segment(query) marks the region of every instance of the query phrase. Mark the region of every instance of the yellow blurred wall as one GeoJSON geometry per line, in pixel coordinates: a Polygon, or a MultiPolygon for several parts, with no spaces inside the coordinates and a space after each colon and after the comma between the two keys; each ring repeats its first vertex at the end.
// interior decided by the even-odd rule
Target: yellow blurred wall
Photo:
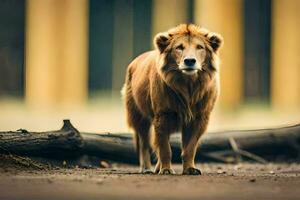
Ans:
{"type": "Polygon", "coordinates": [[[271,88],[272,94],[272,104],[275,109],[280,110],[289,111],[293,110],[298,112],[300,108],[300,26],[300,0],[289,0],[285,1],[281,0],[273,0],[272,5],[272,44],[271,42],[272,50],[272,58],[271,63],[272,67],[271,72],[272,83],[271,88]]]}
{"type": "MultiPolygon", "coordinates": [[[[63,104],[83,104],[87,97],[88,49],[88,0],[28,0],[26,8],[26,102],[30,105],[40,105],[45,106],[63,104]]],[[[221,76],[221,93],[219,104],[221,108],[235,109],[243,103],[243,59],[244,55],[243,20],[243,0],[152,0],[152,39],[158,32],[165,31],[181,23],[187,23],[189,14],[188,4],[194,2],[193,8],[195,23],[221,34],[224,38],[224,47],[220,50],[221,64],[220,70],[221,76]]],[[[272,7],[271,80],[271,99],[273,108],[288,109],[299,109],[300,101],[300,59],[299,53],[300,49],[300,27],[300,1],[294,0],[285,1],[279,0],[272,0],[272,7]]],[[[115,15],[113,54],[113,89],[118,89],[123,82],[126,64],[133,53],[133,17],[131,4],[124,0],[120,0],[115,4],[114,17],[115,15]]]]}
{"type": "Polygon", "coordinates": [[[195,0],[194,10],[195,18],[195,23],[212,31],[220,33],[224,39],[224,48],[222,48],[220,52],[221,64],[220,68],[221,84],[221,94],[219,100],[220,108],[233,109],[240,105],[242,100],[243,78],[243,29],[242,25],[243,21],[243,0],[195,0]]]}
{"type": "Polygon", "coordinates": [[[55,106],[59,104],[66,104],[70,105],[81,104],[87,99],[87,79],[88,61],[87,57],[88,25],[88,0],[28,0],[26,6],[26,57],[25,61],[26,77],[26,86],[25,91],[26,101],[29,105],[36,106],[55,106]]]}
{"type": "Polygon", "coordinates": [[[152,39],[157,33],[161,32],[166,31],[169,29],[182,23],[186,23],[186,22],[188,18],[188,0],[153,0],[152,21],[152,39]]]}

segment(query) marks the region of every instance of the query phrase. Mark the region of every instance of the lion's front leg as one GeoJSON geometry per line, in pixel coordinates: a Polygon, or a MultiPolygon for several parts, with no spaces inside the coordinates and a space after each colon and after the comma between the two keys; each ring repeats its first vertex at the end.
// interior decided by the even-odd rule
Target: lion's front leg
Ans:
{"type": "Polygon", "coordinates": [[[157,147],[156,152],[157,150],[158,163],[159,163],[157,167],[155,168],[159,167],[159,171],[158,169],[155,169],[156,172],[157,170],[159,174],[173,174],[175,173],[173,169],[171,167],[171,160],[172,154],[170,145],[169,140],[169,136],[165,135],[164,135],[160,137],[157,137],[157,147]]]}
{"type": "Polygon", "coordinates": [[[174,174],[175,172],[171,167],[171,162],[172,154],[171,147],[169,141],[170,134],[175,130],[175,126],[173,125],[177,124],[177,116],[173,113],[161,113],[157,115],[156,115],[154,119],[153,126],[154,124],[154,147],[158,160],[155,170],[156,173],[163,174],[174,174]]]}
{"type": "Polygon", "coordinates": [[[183,127],[182,132],[182,154],[183,170],[183,174],[186,175],[201,175],[201,171],[195,167],[195,158],[196,152],[198,145],[199,140],[201,136],[205,131],[207,126],[208,121],[202,118],[198,118],[194,120],[194,121],[187,125],[183,127]]]}

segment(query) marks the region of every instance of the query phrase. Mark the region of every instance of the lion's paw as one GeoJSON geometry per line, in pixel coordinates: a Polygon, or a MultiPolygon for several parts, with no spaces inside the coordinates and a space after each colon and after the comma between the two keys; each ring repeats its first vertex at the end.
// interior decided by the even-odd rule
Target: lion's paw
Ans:
{"type": "Polygon", "coordinates": [[[160,168],[159,174],[162,175],[170,175],[175,174],[175,171],[173,169],[169,168],[162,168],[161,170],[160,168]]]}
{"type": "Polygon", "coordinates": [[[154,172],[150,169],[142,169],[141,168],[140,173],[145,174],[154,174],[154,172]]]}
{"type": "Polygon", "coordinates": [[[199,169],[191,167],[184,169],[182,174],[185,175],[201,175],[201,171],[199,169]]]}

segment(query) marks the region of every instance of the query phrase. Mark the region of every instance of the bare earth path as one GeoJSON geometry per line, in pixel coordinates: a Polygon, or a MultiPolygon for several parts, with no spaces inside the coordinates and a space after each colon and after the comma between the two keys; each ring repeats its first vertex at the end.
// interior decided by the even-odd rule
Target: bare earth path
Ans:
{"type": "MultiPolygon", "coordinates": [[[[178,199],[226,199],[230,200],[237,199],[256,199],[300,199],[300,164],[270,164],[266,165],[250,164],[229,165],[215,164],[200,164],[203,175],[194,177],[190,176],[175,175],[171,176],[149,175],[143,175],[137,174],[138,168],[130,166],[120,166],[112,168],[102,169],[62,169],[42,171],[30,170],[22,171],[14,169],[0,169],[0,200],[21,199],[31,200],[38,199],[56,200],[63,199],[70,199],[74,200],[79,199],[106,199],[110,200],[115,199],[178,199]]],[[[175,169],[179,174],[181,169],[179,165],[175,165],[175,169]]]]}

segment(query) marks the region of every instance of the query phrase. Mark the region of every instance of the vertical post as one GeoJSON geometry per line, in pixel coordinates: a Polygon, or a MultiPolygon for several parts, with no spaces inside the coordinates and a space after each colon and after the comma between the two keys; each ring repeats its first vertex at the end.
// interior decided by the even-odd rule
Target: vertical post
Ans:
{"type": "Polygon", "coordinates": [[[221,63],[220,69],[221,83],[221,93],[219,102],[222,109],[223,108],[232,109],[240,105],[242,98],[242,88],[243,82],[242,73],[243,55],[243,30],[242,26],[243,20],[243,0],[195,0],[195,22],[199,25],[207,28],[212,31],[220,33],[224,38],[224,48],[220,51],[221,63]]]}
{"type": "Polygon", "coordinates": [[[256,103],[256,102],[269,104],[270,96],[270,75],[271,77],[270,69],[270,65],[271,55],[270,51],[271,37],[271,0],[244,0],[244,45],[244,87],[244,101],[248,103],[256,103]]]}
{"type": "Polygon", "coordinates": [[[25,89],[26,101],[31,105],[52,105],[58,103],[59,90],[58,92],[59,84],[58,73],[59,67],[57,57],[58,52],[57,35],[58,30],[57,23],[56,9],[58,8],[55,1],[49,0],[45,0],[41,1],[37,0],[28,0],[26,7],[26,33],[25,44],[26,48],[25,59],[26,74],[25,81],[25,89]]]}
{"type": "Polygon", "coordinates": [[[26,100],[28,104],[38,106],[56,106],[60,104],[79,104],[83,103],[87,95],[87,11],[88,7],[87,0],[32,0],[28,0],[26,8],[26,50],[25,57],[26,73],[25,82],[26,100]]]}
{"type": "Polygon", "coordinates": [[[61,80],[63,84],[61,86],[61,92],[60,94],[62,103],[65,105],[70,105],[72,104],[79,105],[85,102],[88,94],[88,26],[88,0],[65,0],[65,5],[61,11],[63,22],[61,25],[60,30],[62,30],[62,49],[61,56],[62,54],[61,67],[61,80]]]}
{"type": "Polygon", "coordinates": [[[152,35],[151,29],[152,27],[152,0],[147,0],[139,1],[135,0],[134,2],[133,19],[133,35],[134,41],[133,50],[133,56],[135,57],[142,53],[151,49],[152,35]]]}
{"type": "Polygon", "coordinates": [[[169,29],[182,23],[186,23],[189,19],[188,10],[189,1],[187,0],[153,0],[152,25],[153,23],[152,34],[152,38],[159,32],[165,31],[169,29]]]}
{"type": "Polygon", "coordinates": [[[290,110],[299,111],[300,107],[300,58],[299,54],[300,50],[300,30],[299,26],[300,22],[300,1],[288,1],[274,0],[272,4],[272,52],[271,68],[272,76],[272,104],[275,109],[284,110],[290,110]]]}
{"type": "Polygon", "coordinates": [[[119,92],[125,80],[125,75],[127,66],[131,60],[133,56],[133,0],[118,0],[114,2],[114,25],[113,32],[114,36],[113,43],[113,73],[112,71],[113,77],[113,81],[112,85],[112,89],[119,92]]]}
{"type": "Polygon", "coordinates": [[[89,84],[89,90],[90,94],[95,94],[100,91],[107,90],[111,91],[112,85],[112,81],[113,41],[113,35],[114,19],[113,6],[114,2],[110,0],[89,0],[89,16],[90,14],[89,23],[89,76],[88,80],[89,84]]]}

